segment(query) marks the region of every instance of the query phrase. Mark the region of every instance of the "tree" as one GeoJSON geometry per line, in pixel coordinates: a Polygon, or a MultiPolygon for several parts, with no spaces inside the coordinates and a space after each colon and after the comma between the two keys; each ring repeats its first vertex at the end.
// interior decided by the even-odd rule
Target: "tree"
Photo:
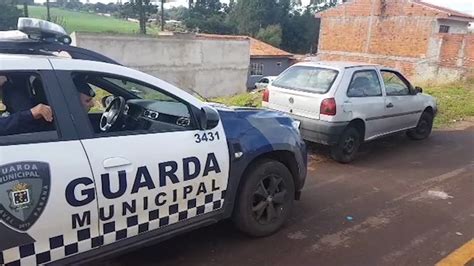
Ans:
{"type": "Polygon", "coordinates": [[[194,31],[209,33],[224,34],[229,34],[235,32],[231,24],[228,23],[226,9],[227,5],[223,4],[218,0],[196,0],[189,11],[189,15],[184,21],[187,28],[194,31]]]}
{"type": "Polygon", "coordinates": [[[302,14],[298,13],[292,14],[282,27],[283,29],[283,40],[281,46],[284,49],[290,51],[294,53],[309,53],[314,51],[314,44],[316,41],[316,37],[319,30],[318,23],[320,22],[314,17],[314,13],[308,8],[302,14]]]}
{"type": "Polygon", "coordinates": [[[257,33],[256,38],[269,44],[276,47],[280,47],[280,45],[282,41],[282,29],[280,25],[271,25],[263,29],[263,28],[259,30],[258,35],[257,33]]]}
{"type": "Polygon", "coordinates": [[[249,34],[247,35],[255,36],[261,28],[265,28],[270,25],[276,25],[282,23],[287,17],[291,7],[291,0],[239,0],[235,5],[235,11],[232,12],[231,19],[237,26],[238,32],[241,34],[249,34]]]}
{"type": "Polygon", "coordinates": [[[165,17],[164,6],[165,0],[161,0],[161,20],[160,18],[161,24],[161,31],[164,31],[164,27],[166,23],[165,21],[165,17]]]}
{"type": "Polygon", "coordinates": [[[184,7],[180,6],[182,7],[174,7],[165,11],[165,17],[172,20],[182,21],[186,19],[189,15],[188,8],[184,7]]]}
{"type": "MultiPolygon", "coordinates": [[[[139,30],[141,34],[146,34],[146,24],[150,16],[157,13],[157,8],[151,4],[151,0],[133,0],[122,5],[118,6],[117,10],[115,13],[116,16],[126,19],[130,18],[139,19],[139,30]]],[[[108,7],[111,8],[111,6],[108,7]]],[[[109,10],[112,11],[114,10],[109,10]]]]}
{"type": "Polygon", "coordinates": [[[139,16],[139,25],[140,33],[142,34],[146,34],[146,19],[145,12],[143,4],[144,4],[143,2],[147,0],[137,0],[137,4],[139,16]]]}
{"type": "Polygon", "coordinates": [[[47,20],[50,21],[51,21],[50,8],[50,0],[46,0],[47,16],[47,20]]]}
{"type": "Polygon", "coordinates": [[[0,30],[9,30],[16,29],[18,19],[21,15],[21,10],[20,10],[14,5],[6,3],[0,3],[0,30]]]}
{"type": "Polygon", "coordinates": [[[29,5],[34,4],[34,1],[32,0],[21,0],[21,2],[23,5],[23,13],[24,17],[29,17],[28,6],[29,5]]]}

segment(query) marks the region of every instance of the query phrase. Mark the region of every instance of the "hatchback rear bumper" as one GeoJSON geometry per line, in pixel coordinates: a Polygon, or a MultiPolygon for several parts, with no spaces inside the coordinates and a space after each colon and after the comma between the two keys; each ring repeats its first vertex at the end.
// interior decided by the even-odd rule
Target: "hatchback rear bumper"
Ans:
{"type": "Polygon", "coordinates": [[[300,132],[303,139],[309,141],[326,145],[333,145],[337,143],[341,134],[349,123],[350,122],[330,122],[318,120],[311,119],[291,114],[292,118],[301,122],[300,127],[300,132]]]}

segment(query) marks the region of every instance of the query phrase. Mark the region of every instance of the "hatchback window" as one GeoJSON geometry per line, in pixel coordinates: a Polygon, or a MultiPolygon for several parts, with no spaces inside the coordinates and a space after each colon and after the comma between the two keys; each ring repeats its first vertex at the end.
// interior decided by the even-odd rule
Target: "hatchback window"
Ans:
{"type": "Polygon", "coordinates": [[[338,74],[338,71],[330,69],[321,68],[305,66],[294,66],[285,72],[277,79],[272,83],[274,86],[288,89],[301,90],[313,92],[318,93],[326,93],[330,89],[336,78],[338,74]]]}
{"type": "Polygon", "coordinates": [[[396,96],[409,95],[410,93],[409,85],[400,77],[397,73],[389,71],[381,71],[385,86],[387,96],[396,96]]]}
{"type": "Polygon", "coordinates": [[[354,73],[353,77],[348,89],[347,94],[348,97],[365,97],[382,96],[381,84],[380,83],[377,74],[374,70],[367,70],[365,71],[358,71],[354,73]]]}

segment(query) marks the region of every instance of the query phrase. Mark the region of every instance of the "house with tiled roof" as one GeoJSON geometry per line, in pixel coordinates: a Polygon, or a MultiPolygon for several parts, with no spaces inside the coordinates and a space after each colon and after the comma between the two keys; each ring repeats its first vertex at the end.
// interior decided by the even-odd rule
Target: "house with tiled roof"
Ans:
{"type": "Polygon", "coordinates": [[[290,53],[275,47],[269,44],[248,36],[236,35],[226,35],[204,34],[197,34],[196,38],[215,39],[244,39],[250,41],[250,61],[247,85],[247,88],[252,88],[258,80],[265,76],[276,76],[291,65],[293,61],[293,54],[290,53]]]}
{"type": "Polygon", "coordinates": [[[419,0],[348,0],[333,8],[317,13],[316,17],[321,19],[321,24],[317,58],[321,60],[330,60],[359,61],[382,64],[400,69],[413,78],[420,80],[438,80],[442,81],[455,80],[468,75],[474,75],[474,35],[469,32],[469,23],[474,21],[474,16],[457,11],[427,3],[419,0]]]}

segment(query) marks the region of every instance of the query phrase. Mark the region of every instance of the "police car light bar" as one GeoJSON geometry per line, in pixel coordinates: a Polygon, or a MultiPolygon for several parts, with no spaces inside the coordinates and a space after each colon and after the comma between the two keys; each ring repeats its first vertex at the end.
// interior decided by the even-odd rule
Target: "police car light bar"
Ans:
{"type": "Polygon", "coordinates": [[[44,20],[32,18],[27,18],[21,17],[18,21],[18,30],[28,35],[30,39],[49,40],[58,41],[65,44],[71,44],[71,38],[67,34],[63,27],[59,25],[44,20]]]}

